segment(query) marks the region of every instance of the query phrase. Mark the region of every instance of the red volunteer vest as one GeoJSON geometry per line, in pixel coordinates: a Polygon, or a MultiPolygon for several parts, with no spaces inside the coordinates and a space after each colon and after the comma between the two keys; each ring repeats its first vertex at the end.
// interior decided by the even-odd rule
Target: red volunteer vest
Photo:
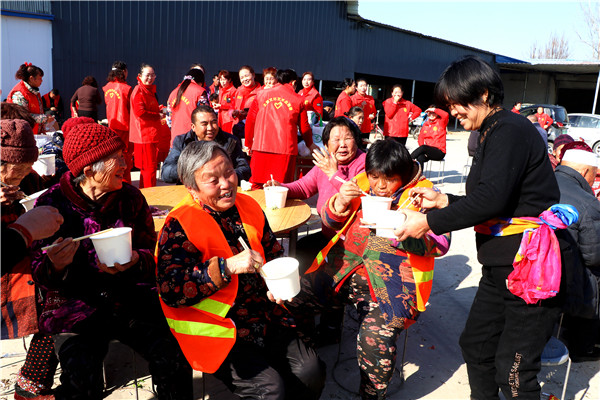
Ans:
{"type": "Polygon", "coordinates": [[[288,85],[276,84],[273,88],[259,93],[255,99],[258,110],[254,125],[252,143],[252,150],[271,153],[279,154],[298,155],[298,150],[297,137],[298,127],[300,123],[300,115],[303,110],[303,99],[288,85]]]}
{"type": "Polygon", "coordinates": [[[132,88],[124,82],[114,81],[105,85],[103,89],[105,97],[106,110],[109,128],[120,131],[129,131],[130,118],[129,103],[129,98],[132,88]]]}
{"type": "MultiPolygon", "coordinates": [[[[28,111],[32,114],[43,114],[43,105],[41,95],[38,93],[37,95],[31,92],[22,80],[8,93],[7,102],[12,103],[12,97],[15,92],[20,92],[25,98],[28,103],[28,111]]],[[[40,132],[40,124],[36,123],[33,130],[35,135],[40,132]]]]}
{"type": "Polygon", "coordinates": [[[171,109],[171,138],[170,145],[172,146],[173,139],[178,135],[187,133],[191,128],[191,116],[193,111],[197,106],[198,102],[204,95],[206,91],[204,88],[192,80],[190,84],[184,92],[178,105],[175,108],[174,105],[177,99],[177,93],[181,84],[178,85],[171,93],[168,99],[168,103],[171,109]]]}
{"type": "Polygon", "coordinates": [[[364,96],[356,92],[351,98],[354,106],[360,106],[363,110],[364,114],[364,118],[363,123],[360,128],[362,133],[369,133],[373,130],[373,126],[369,117],[370,114],[376,114],[375,102],[373,97],[369,95],[364,96]]]}
{"type": "Polygon", "coordinates": [[[234,106],[234,99],[236,88],[231,84],[228,86],[219,90],[219,101],[220,107],[219,111],[218,116],[219,127],[224,131],[228,133],[232,133],[233,119],[229,112],[234,106]]]}
{"type": "Polygon", "coordinates": [[[311,86],[309,90],[303,89],[298,94],[303,98],[304,102],[305,109],[308,111],[313,111],[319,114],[319,117],[322,118],[323,114],[323,101],[322,97],[319,93],[314,86],[311,86]]]}
{"type": "MultiPolygon", "coordinates": [[[[234,302],[238,291],[238,277],[234,274],[230,283],[196,305],[185,307],[170,307],[160,299],[161,307],[173,334],[192,368],[207,373],[214,373],[221,365],[236,341],[236,331],[234,322],[226,316],[234,302]]],[[[233,252],[215,220],[191,197],[188,193],[184,198],[167,216],[167,220],[173,218],[179,221],[189,240],[202,254],[202,263],[216,256],[226,258],[233,256],[233,252]]],[[[264,259],[264,251],[261,244],[262,235],[265,222],[262,210],[256,201],[247,195],[238,193],[235,202],[252,249],[260,252],[264,259]]],[[[158,245],[156,255],[158,258],[158,245]]]]}

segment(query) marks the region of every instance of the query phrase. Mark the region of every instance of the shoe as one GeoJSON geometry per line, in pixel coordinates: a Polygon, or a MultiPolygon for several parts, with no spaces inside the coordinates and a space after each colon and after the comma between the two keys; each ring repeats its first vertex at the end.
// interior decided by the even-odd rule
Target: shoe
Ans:
{"type": "Polygon", "coordinates": [[[576,363],[583,362],[596,361],[600,360],[600,348],[596,347],[592,348],[594,349],[588,351],[584,353],[572,353],[571,356],[571,360],[576,363]]]}
{"type": "Polygon", "coordinates": [[[55,400],[55,396],[52,394],[36,394],[23,389],[17,384],[15,384],[15,390],[14,399],[17,400],[55,400]]]}

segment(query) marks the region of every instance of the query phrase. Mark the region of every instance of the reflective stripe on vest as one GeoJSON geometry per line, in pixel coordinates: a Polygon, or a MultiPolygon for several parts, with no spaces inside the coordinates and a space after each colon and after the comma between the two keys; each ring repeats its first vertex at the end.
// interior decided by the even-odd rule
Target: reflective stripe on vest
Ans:
{"type": "MultiPolygon", "coordinates": [[[[236,297],[238,289],[238,275],[231,275],[231,282],[207,298],[192,306],[184,307],[171,307],[165,304],[161,298],[160,303],[168,323],[183,352],[193,369],[213,374],[221,365],[235,343],[236,337],[235,325],[231,319],[226,317],[236,297]]],[[[185,232],[188,240],[197,248],[202,256],[201,262],[205,262],[214,256],[228,258],[234,255],[217,222],[194,201],[191,195],[187,194],[184,198],[169,214],[165,223],[167,225],[169,219],[177,219],[185,232]]],[[[255,200],[243,194],[237,194],[235,203],[241,218],[251,248],[259,252],[264,257],[261,241],[265,222],[262,210],[255,200]]],[[[156,253],[158,258],[158,244],[156,253]]]]}

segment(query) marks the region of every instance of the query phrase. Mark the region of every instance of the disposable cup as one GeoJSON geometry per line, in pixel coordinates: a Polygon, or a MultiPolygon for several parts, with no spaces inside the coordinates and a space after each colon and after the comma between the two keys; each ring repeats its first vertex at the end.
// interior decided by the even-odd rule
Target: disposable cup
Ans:
{"type": "Polygon", "coordinates": [[[378,218],[375,222],[377,227],[376,230],[376,235],[382,237],[393,239],[397,239],[397,236],[393,233],[396,228],[400,227],[404,223],[406,219],[406,215],[400,211],[394,210],[384,210],[379,212],[378,218]]]}
{"type": "Polygon", "coordinates": [[[43,190],[35,193],[31,195],[28,195],[28,199],[24,199],[20,200],[21,205],[22,204],[26,211],[28,211],[32,209],[37,198],[42,194],[48,190],[46,189],[43,190]]]}
{"type": "Polygon", "coordinates": [[[105,264],[110,267],[114,266],[115,263],[124,264],[132,260],[132,241],[131,236],[132,228],[128,227],[120,227],[105,233],[93,236],[90,238],[93,244],[100,262],[105,264]]]}
{"type": "Polygon", "coordinates": [[[37,161],[33,165],[33,169],[41,176],[50,176],[55,174],[55,154],[45,154],[39,156],[37,161]]]}
{"type": "Polygon", "coordinates": [[[291,257],[282,257],[266,263],[262,266],[263,276],[269,290],[275,298],[279,298],[285,300],[291,299],[300,292],[299,261],[291,257]]]}
{"type": "Polygon", "coordinates": [[[280,186],[271,186],[267,187],[264,187],[266,210],[276,209],[280,209],[285,207],[286,200],[287,198],[288,188],[280,186]]]}
{"type": "Polygon", "coordinates": [[[367,196],[363,196],[361,199],[363,215],[362,219],[366,222],[372,223],[377,221],[379,217],[380,211],[390,210],[392,201],[393,199],[389,197],[367,196]]]}

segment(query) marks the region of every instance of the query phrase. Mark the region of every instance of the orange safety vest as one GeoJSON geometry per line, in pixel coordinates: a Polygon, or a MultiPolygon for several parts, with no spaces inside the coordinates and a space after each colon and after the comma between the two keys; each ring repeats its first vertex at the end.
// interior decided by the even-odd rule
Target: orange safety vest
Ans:
{"type": "MultiPolygon", "coordinates": [[[[427,308],[425,306],[430,296],[432,285],[434,266],[434,257],[417,255],[407,252],[408,259],[411,266],[415,282],[417,301],[417,309],[422,312],[427,308]]],[[[329,251],[345,233],[354,221],[360,207],[360,197],[351,200],[351,208],[354,210],[347,222],[336,234],[330,241],[324,249],[320,251],[311,265],[305,274],[311,273],[319,269],[326,257],[329,251]]],[[[409,187],[405,188],[397,204],[402,204],[407,200],[409,193],[409,189],[413,187],[433,187],[433,183],[423,177],[409,187]]],[[[366,171],[356,176],[357,183],[363,192],[369,190],[370,186],[367,178],[366,171]]],[[[410,204],[407,208],[416,209],[410,204]]]]}
{"type": "MultiPolygon", "coordinates": [[[[226,316],[234,302],[238,291],[238,275],[232,275],[230,283],[213,294],[193,306],[183,307],[172,307],[167,305],[160,299],[162,309],[172,333],[178,342],[192,369],[213,374],[222,364],[236,341],[236,331],[234,322],[226,316]]],[[[168,214],[167,219],[176,219],[181,225],[190,241],[202,254],[200,262],[204,262],[215,256],[226,258],[233,256],[231,248],[217,223],[188,193],[183,200],[168,214]]],[[[235,202],[252,249],[259,251],[264,259],[264,251],[261,244],[263,230],[265,222],[261,207],[249,196],[238,193],[235,202]]],[[[158,245],[155,255],[158,259],[158,245]]]]}

